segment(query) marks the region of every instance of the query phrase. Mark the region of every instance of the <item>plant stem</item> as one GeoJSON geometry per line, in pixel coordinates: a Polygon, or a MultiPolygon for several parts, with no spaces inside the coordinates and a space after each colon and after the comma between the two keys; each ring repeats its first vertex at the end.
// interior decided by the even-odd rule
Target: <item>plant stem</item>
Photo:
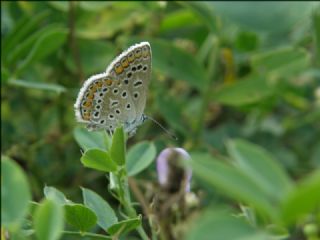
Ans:
{"type": "Polygon", "coordinates": [[[203,99],[199,116],[197,125],[195,129],[195,134],[196,138],[195,142],[195,146],[197,146],[200,142],[201,137],[203,128],[204,128],[205,116],[210,100],[211,92],[211,84],[214,78],[215,72],[215,68],[217,59],[218,45],[219,44],[216,38],[215,38],[211,35],[207,36],[211,41],[212,46],[211,49],[211,53],[209,56],[208,61],[207,80],[207,84],[204,91],[202,92],[203,98],[203,99]]]}
{"type": "MultiPolygon", "coordinates": [[[[121,197],[121,201],[126,212],[130,218],[134,218],[138,217],[136,211],[132,206],[129,189],[128,181],[128,177],[126,172],[122,178],[120,173],[117,176],[119,181],[119,185],[121,194],[120,199],[121,197]]],[[[137,227],[137,230],[140,236],[143,240],[149,240],[149,238],[146,233],[142,226],[140,225],[141,226],[137,227]]]]}
{"type": "Polygon", "coordinates": [[[63,231],[63,234],[70,235],[75,235],[79,236],[77,235],[84,237],[88,237],[102,239],[100,238],[109,239],[111,240],[112,239],[110,236],[106,236],[104,235],[98,234],[87,232],[83,232],[67,231],[63,231]]]}

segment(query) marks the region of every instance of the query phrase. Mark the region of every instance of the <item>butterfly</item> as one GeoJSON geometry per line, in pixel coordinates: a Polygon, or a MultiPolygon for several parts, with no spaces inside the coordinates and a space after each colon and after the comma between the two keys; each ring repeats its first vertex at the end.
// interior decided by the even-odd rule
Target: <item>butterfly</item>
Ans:
{"type": "Polygon", "coordinates": [[[129,137],[134,135],[138,127],[148,118],[144,113],[146,102],[148,87],[151,75],[151,65],[152,56],[151,47],[148,42],[142,42],[132,46],[115,58],[107,68],[105,72],[92,76],[86,80],[80,90],[74,106],[76,118],[78,122],[86,123],[88,131],[104,129],[111,134],[112,134],[117,126],[122,125],[126,133],[128,133],[129,137]]]}

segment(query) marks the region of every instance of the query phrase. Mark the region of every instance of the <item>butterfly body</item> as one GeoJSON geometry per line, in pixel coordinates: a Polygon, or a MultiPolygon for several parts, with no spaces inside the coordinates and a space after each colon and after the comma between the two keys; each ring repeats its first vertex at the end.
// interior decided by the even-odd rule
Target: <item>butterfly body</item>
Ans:
{"type": "Polygon", "coordinates": [[[145,121],[147,117],[143,114],[146,103],[147,93],[149,83],[151,75],[151,48],[149,42],[142,42],[132,46],[121,54],[109,65],[104,73],[95,75],[86,80],[78,95],[77,100],[74,106],[76,117],[79,122],[87,123],[88,130],[97,130],[104,129],[111,134],[118,125],[122,125],[127,133],[131,136],[135,133],[137,127],[145,121]]]}

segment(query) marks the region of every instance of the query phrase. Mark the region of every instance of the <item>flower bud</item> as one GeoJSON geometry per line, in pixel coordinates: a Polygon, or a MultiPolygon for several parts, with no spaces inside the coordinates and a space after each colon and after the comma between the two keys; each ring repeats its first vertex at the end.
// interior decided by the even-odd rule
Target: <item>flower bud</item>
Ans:
{"type": "Polygon", "coordinates": [[[182,161],[186,161],[190,160],[189,154],[182,148],[167,148],[162,151],[159,155],[157,159],[157,166],[158,180],[161,187],[165,190],[170,193],[177,193],[182,187],[186,192],[190,192],[190,183],[192,175],[191,169],[185,167],[182,161]]]}

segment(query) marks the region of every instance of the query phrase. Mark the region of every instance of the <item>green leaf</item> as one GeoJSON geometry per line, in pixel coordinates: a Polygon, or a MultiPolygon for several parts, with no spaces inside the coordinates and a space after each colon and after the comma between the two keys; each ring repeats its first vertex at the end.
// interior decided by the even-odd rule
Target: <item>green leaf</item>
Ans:
{"type": "Polygon", "coordinates": [[[274,90],[273,86],[263,77],[255,75],[251,75],[232,84],[224,85],[213,93],[211,99],[220,103],[233,106],[239,106],[253,103],[258,102],[273,94],[274,90]]]}
{"type": "Polygon", "coordinates": [[[320,65],[320,8],[319,6],[314,10],[313,15],[313,24],[315,36],[315,44],[317,51],[316,49],[317,63],[319,67],[320,65]]]}
{"type": "MultiPolygon", "coordinates": [[[[120,31],[130,31],[135,25],[135,23],[141,23],[145,22],[150,14],[150,12],[145,10],[144,3],[138,1],[134,2],[113,2],[110,9],[107,14],[100,14],[100,18],[97,18],[97,13],[93,11],[89,12],[87,10],[86,14],[81,14],[77,19],[77,27],[76,32],[78,37],[96,40],[104,39],[112,37],[115,34],[120,31]],[[105,24],[108,21],[108,26],[106,29],[105,24]]],[[[86,4],[91,6],[91,3],[86,4]]]]}
{"type": "Polygon", "coordinates": [[[193,12],[188,9],[177,9],[177,10],[170,13],[165,14],[162,19],[159,31],[163,33],[176,31],[182,28],[186,27],[186,28],[191,26],[198,25],[200,23],[199,19],[193,12]]]}
{"type": "Polygon", "coordinates": [[[183,134],[183,135],[187,136],[189,132],[187,130],[187,126],[183,122],[181,113],[183,110],[184,106],[183,104],[179,104],[177,100],[175,98],[168,95],[165,95],[159,91],[159,92],[156,99],[158,107],[162,115],[171,126],[176,130],[177,130],[183,134]]]}
{"type": "Polygon", "coordinates": [[[57,203],[61,205],[69,204],[72,203],[71,201],[67,199],[63,193],[57,189],[53,187],[45,186],[44,189],[44,194],[46,198],[56,202],[57,203]]]}
{"type": "Polygon", "coordinates": [[[112,143],[110,151],[111,159],[119,165],[121,166],[125,164],[125,135],[122,127],[118,127],[115,131],[112,139],[112,143]]]}
{"type": "Polygon", "coordinates": [[[304,179],[299,182],[295,189],[288,193],[282,205],[282,218],[287,224],[291,224],[295,223],[300,222],[300,217],[307,217],[307,215],[311,213],[315,210],[320,208],[320,170],[318,169],[312,173],[304,179]]]}
{"type": "Polygon", "coordinates": [[[118,220],[113,210],[107,202],[100,196],[94,192],[88,189],[82,188],[82,192],[84,201],[84,204],[93,211],[96,215],[98,219],[98,225],[102,228],[107,231],[108,228],[114,224],[118,222],[118,220]]]}
{"type": "Polygon", "coordinates": [[[127,167],[128,175],[131,176],[138,174],[150,165],[154,159],[156,155],[156,149],[153,143],[147,142],[143,142],[133,146],[128,152],[127,161],[127,167]]]}
{"type": "Polygon", "coordinates": [[[179,3],[184,5],[187,7],[188,7],[197,14],[199,18],[203,21],[203,23],[207,25],[208,28],[211,32],[216,33],[218,28],[218,20],[216,15],[214,12],[214,7],[212,3],[210,2],[201,2],[192,1],[188,2],[179,2],[179,3]]]}
{"type": "Polygon", "coordinates": [[[203,90],[208,82],[205,70],[196,60],[196,58],[189,53],[181,49],[176,47],[172,44],[166,41],[160,40],[150,40],[152,50],[153,58],[153,63],[154,67],[162,73],[171,77],[176,80],[184,80],[192,86],[200,90],[203,90]]]}
{"type": "Polygon", "coordinates": [[[103,150],[105,150],[109,148],[108,146],[110,146],[109,142],[111,141],[105,132],[101,131],[94,131],[90,132],[86,129],[84,128],[76,127],[73,132],[74,136],[75,139],[82,149],[87,150],[93,148],[97,148],[103,150]]]}
{"type": "Polygon", "coordinates": [[[227,195],[233,199],[241,200],[250,205],[255,207],[262,215],[268,216],[271,218],[276,218],[276,210],[271,202],[269,202],[265,194],[254,181],[242,172],[234,167],[222,162],[219,160],[214,158],[207,154],[201,153],[191,153],[192,161],[190,162],[194,173],[214,187],[220,189],[221,192],[227,195]]]}
{"type": "Polygon", "coordinates": [[[50,29],[42,34],[35,43],[27,56],[21,63],[18,67],[17,70],[17,74],[18,74],[24,70],[33,63],[40,60],[49,55],[58,49],[65,43],[68,33],[65,29],[61,28],[60,29],[56,28],[58,29],[50,29]]]}
{"type": "Polygon", "coordinates": [[[35,89],[51,91],[57,92],[58,94],[66,91],[66,88],[62,86],[61,85],[48,83],[34,82],[23,80],[14,80],[12,79],[7,83],[13,86],[28,88],[35,89]]]}
{"type": "Polygon", "coordinates": [[[98,149],[89,149],[82,155],[81,160],[82,164],[86,167],[102,171],[108,172],[112,172],[117,170],[117,166],[116,164],[111,158],[108,152],[98,149]]]}
{"type": "Polygon", "coordinates": [[[6,56],[18,45],[22,42],[23,42],[24,38],[30,35],[30,34],[43,19],[48,16],[48,11],[43,11],[31,18],[27,15],[24,15],[18,22],[15,26],[15,27],[9,34],[9,35],[4,38],[3,45],[1,48],[3,51],[4,60],[5,58],[6,60],[6,56]]]}
{"type": "Polygon", "coordinates": [[[67,222],[71,225],[78,229],[80,232],[84,232],[88,230],[92,227],[97,223],[97,217],[95,213],[90,209],[80,204],[75,204],[73,205],[67,205],[64,207],[65,211],[65,217],[67,222]]]}
{"type": "Polygon", "coordinates": [[[8,82],[10,75],[8,69],[3,66],[1,66],[1,84],[4,84],[8,82]]]}
{"type": "Polygon", "coordinates": [[[283,77],[288,77],[296,74],[304,70],[309,66],[310,58],[309,54],[305,50],[292,47],[286,47],[284,48],[278,49],[252,55],[251,61],[253,69],[257,72],[261,73],[272,79],[283,77]]]}
{"type": "Polygon", "coordinates": [[[31,197],[29,185],[28,180],[25,175],[25,174],[19,165],[9,158],[5,156],[2,156],[1,163],[1,224],[6,227],[12,225],[17,224],[21,221],[28,211],[29,201],[31,201],[31,197]]]}
{"type": "Polygon", "coordinates": [[[108,233],[112,235],[118,235],[126,233],[136,228],[140,225],[141,225],[141,218],[139,217],[137,218],[130,219],[122,221],[121,221],[115,224],[114,224],[108,228],[108,233]]]}
{"type": "Polygon", "coordinates": [[[257,145],[250,143],[240,139],[236,139],[238,140],[229,141],[227,145],[228,151],[230,155],[233,159],[237,168],[250,178],[254,182],[257,184],[260,189],[274,201],[274,200],[278,201],[282,199],[287,192],[292,188],[292,184],[288,176],[280,164],[274,159],[272,155],[262,148],[257,145]]]}
{"type": "Polygon", "coordinates": [[[45,27],[31,34],[30,32],[30,36],[26,36],[26,38],[14,47],[11,52],[8,53],[8,57],[6,60],[8,65],[10,65],[14,64],[20,60],[25,58],[30,50],[38,39],[42,36],[48,32],[59,29],[62,27],[58,27],[57,24],[53,24],[45,27]]]}
{"type": "MultiPolygon", "coordinates": [[[[105,40],[98,40],[81,39],[77,39],[78,43],[79,53],[82,65],[82,69],[85,76],[88,76],[101,71],[106,68],[107,65],[110,64],[117,53],[114,44],[105,40]]],[[[72,54],[66,55],[66,64],[69,69],[75,74],[78,70],[72,54]]]]}
{"type": "Polygon", "coordinates": [[[241,51],[252,51],[256,49],[258,45],[258,37],[256,33],[248,31],[240,31],[237,35],[235,43],[235,47],[241,51]]]}
{"type": "Polygon", "coordinates": [[[241,219],[233,216],[231,212],[224,209],[209,209],[199,216],[195,221],[193,225],[186,235],[188,240],[199,240],[197,239],[206,240],[220,240],[225,239],[240,240],[250,240],[248,239],[257,240],[266,240],[271,238],[267,238],[265,234],[260,233],[247,223],[241,219]]]}
{"type": "MultiPolygon", "coordinates": [[[[167,41],[156,39],[147,39],[150,43],[152,49],[153,63],[153,67],[163,74],[169,76],[175,80],[183,80],[187,82],[191,86],[196,88],[200,90],[203,90],[208,82],[206,72],[204,68],[200,63],[196,61],[196,58],[189,53],[175,46],[167,41]]],[[[130,43],[136,43],[140,39],[130,39],[130,43]]]]}
{"type": "Polygon", "coordinates": [[[64,225],[63,218],[63,207],[57,203],[51,200],[47,199],[40,204],[36,210],[34,218],[34,226],[35,234],[39,240],[54,240],[59,239],[60,235],[61,236],[64,225]]]}

